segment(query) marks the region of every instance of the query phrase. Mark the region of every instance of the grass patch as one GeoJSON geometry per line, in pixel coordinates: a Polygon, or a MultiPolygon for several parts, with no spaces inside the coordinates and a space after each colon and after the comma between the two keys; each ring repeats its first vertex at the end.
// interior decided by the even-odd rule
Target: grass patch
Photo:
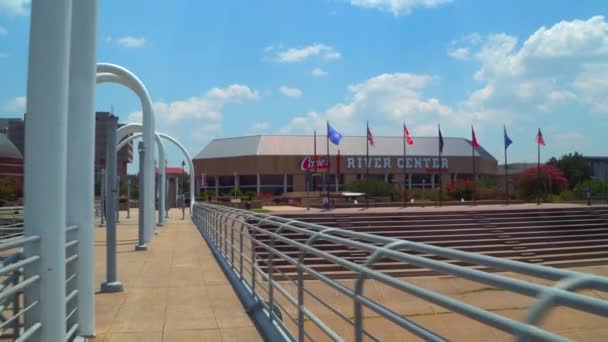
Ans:
{"type": "Polygon", "coordinates": [[[255,209],[250,209],[250,211],[258,213],[271,213],[272,211],[268,209],[260,208],[253,208],[255,209]]]}

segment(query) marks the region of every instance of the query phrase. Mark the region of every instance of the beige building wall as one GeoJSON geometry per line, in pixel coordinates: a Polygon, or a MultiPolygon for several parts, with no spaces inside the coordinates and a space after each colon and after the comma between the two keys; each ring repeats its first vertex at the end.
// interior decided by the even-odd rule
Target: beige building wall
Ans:
{"type": "MultiPolygon", "coordinates": [[[[201,176],[204,174],[208,180],[213,179],[217,176],[237,176],[292,175],[293,179],[293,191],[300,192],[306,190],[305,181],[305,173],[300,168],[300,163],[305,156],[242,156],[238,157],[199,159],[194,159],[194,165],[196,174],[197,184],[201,183],[201,176]]],[[[434,174],[438,172],[442,173],[442,182],[444,186],[454,178],[459,179],[472,176],[473,171],[472,157],[441,157],[449,163],[447,169],[436,168],[432,166],[441,166],[437,156],[427,156],[421,157],[415,156],[411,161],[411,167],[407,169],[407,173],[420,174],[434,174]]],[[[393,182],[401,182],[403,170],[400,166],[402,157],[395,156],[377,157],[370,157],[370,166],[369,171],[370,175],[392,175],[393,182]]],[[[364,166],[366,156],[340,156],[340,173],[343,177],[343,181],[347,184],[357,179],[357,175],[363,175],[367,172],[364,166]],[[362,158],[362,167],[358,168],[359,158],[362,158]]],[[[497,161],[492,159],[483,159],[477,156],[475,160],[478,176],[495,176],[497,169],[497,161]]],[[[335,175],[337,166],[336,161],[336,156],[330,156],[330,173],[335,175]]]]}

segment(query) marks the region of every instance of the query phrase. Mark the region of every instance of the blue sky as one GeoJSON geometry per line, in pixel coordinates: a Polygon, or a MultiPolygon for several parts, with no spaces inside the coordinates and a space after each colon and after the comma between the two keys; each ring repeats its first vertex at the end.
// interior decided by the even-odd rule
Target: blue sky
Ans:
{"type": "MultiPolygon", "coordinates": [[[[601,16],[608,12],[608,1],[577,1],[357,0],[162,1],[134,1],[100,0],[97,60],[126,66],[144,81],[155,103],[157,130],[177,137],[194,156],[213,138],[265,133],[284,134],[312,134],[314,128],[323,133],[326,119],[344,135],[363,135],[367,119],[375,135],[401,135],[401,122],[406,121],[413,136],[436,136],[436,126],[440,122],[444,136],[470,136],[470,126],[474,124],[479,142],[501,162],[503,158],[502,127],[505,123],[514,143],[509,150],[510,162],[536,161],[535,136],[538,127],[542,128],[548,146],[543,149],[543,159],[575,151],[588,155],[606,155],[608,145],[604,135],[608,130],[608,20],[601,16]]],[[[26,82],[29,11],[28,0],[0,0],[0,117],[22,116],[26,82]]],[[[97,86],[97,110],[113,110],[123,122],[140,120],[138,99],[121,86],[105,84],[97,86]]],[[[168,148],[170,164],[181,164],[182,157],[175,148],[168,148]]]]}

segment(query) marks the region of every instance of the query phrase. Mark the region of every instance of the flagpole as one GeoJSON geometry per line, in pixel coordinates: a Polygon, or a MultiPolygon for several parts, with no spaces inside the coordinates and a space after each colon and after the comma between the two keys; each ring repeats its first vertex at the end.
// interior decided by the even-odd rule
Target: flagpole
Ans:
{"type": "MultiPolygon", "coordinates": [[[[329,188],[328,179],[330,175],[331,167],[329,149],[329,123],[327,120],[326,125],[326,148],[327,156],[328,168],[324,178],[325,179],[324,183],[325,183],[327,198],[329,202],[330,191],[329,188]]],[[[329,209],[329,204],[328,207],[329,209]]]]}
{"type": "Polygon", "coordinates": [[[336,159],[336,192],[339,192],[340,182],[340,151],[338,148],[336,159]]]}
{"type": "Polygon", "coordinates": [[[403,181],[402,202],[402,207],[406,207],[407,206],[406,193],[406,149],[407,141],[406,143],[407,138],[406,133],[406,126],[404,121],[403,128],[403,132],[404,136],[403,141],[403,173],[402,171],[403,177],[403,181]]]}
{"type": "Polygon", "coordinates": [[[317,157],[316,138],[316,130],[314,130],[313,143],[314,147],[313,164],[314,165],[313,174],[311,178],[311,187],[313,191],[314,189],[313,187],[314,183],[314,175],[316,175],[317,171],[317,157]]]}
{"type": "MultiPolygon", "coordinates": [[[[439,198],[439,206],[442,206],[442,197],[443,193],[442,184],[442,180],[441,173],[439,173],[439,185],[440,189],[439,198]]],[[[440,125],[438,125],[439,132],[440,136],[439,150],[439,164],[441,167],[441,159],[442,149],[441,142],[442,138],[440,129],[440,125]]]]}
{"type": "Polygon", "coordinates": [[[540,136],[540,127],[538,132],[539,132],[537,136],[537,147],[538,151],[537,156],[538,154],[537,165],[537,205],[540,205],[540,189],[541,185],[540,174],[540,143],[538,140],[540,136]]]}
{"type": "Polygon", "coordinates": [[[504,140],[505,152],[504,156],[505,160],[505,181],[506,201],[506,205],[509,205],[509,200],[510,200],[509,196],[508,179],[508,172],[507,153],[506,134],[506,125],[504,128],[504,140]]]}
{"type": "Polygon", "coordinates": [[[366,143],[366,171],[365,182],[368,186],[367,185],[366,196],[366,207],[369,208],[369,198],[368,194],[369,186],[369,123],[370,122],[366,121],[366,131],[365,135],[366,143]]]}
{"type": "MultiPolygon", "coordinates": [[[[476,171],[475,150],[475,142],[472,140],[471,147],[472,145],[472,154],[473,174],[473,186],[472,201],[474,207],[476,205],[476,201],[475,197],[477,188],[477,176],[476,171]]],[[[474,130],[472,126],[472,138],[474,137],[474,130]]]]}

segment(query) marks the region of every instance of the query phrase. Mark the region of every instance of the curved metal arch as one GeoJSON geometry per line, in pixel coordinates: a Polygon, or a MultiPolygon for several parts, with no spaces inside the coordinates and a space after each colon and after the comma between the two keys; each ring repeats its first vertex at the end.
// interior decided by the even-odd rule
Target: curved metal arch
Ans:
{"type": "MultiPolygon", "coordinates": [[[[166,156],[164,148],[164,145],[160,139],[161,138],[157,138],[157,144],[162,151],[163,152],[159,151],[159,173],[160,177],[159,184],[161,184],[159,191],[160,196],[159,201],[159,225],[164,224],[165,220],[165,215],[166,191],[166,187],[164,186],[166,177],[166,156]]],[[[141,123],[130,123],[120,127],[117,131],[117,141],[121,141],[130,134],[138,133],[142,133],[145,128],[141,123]]],[[[154,133],[156,138],[157,136],[156,131],[154,133]]],[[[117,150],[118,153],[118,147],[117,150]]]]}
{"type": "MultiPolygon", "coordinates": [[[[144,185],[144,193],[154,193],[154,146],[153,141],[154,139],[155,123],[151,100],[148,91],[140,80],[132,73],[128,70],[115,64],[107,63],[98,63],[96,66],[96,71],[99,75],[96,79],[96,83],[101,83],[114,82],[126,86],[138,95],[142,106],[143,120],[143,127],[144,147],[151,153],[146,153],[143,163],[145,172],[142,176],[144,185]],[[111,76],[113,73],[116,77],[111,76]]],[[[145,242],[150,242],[154,234],[154,196],[147,196],[142,199],[143,203],[143,232],[145,242]]]]}
{"type": "MultiPolygon", "coordinates": [[[[163,133],[155,132],[156,136],[160,138],[166,139],[172,142],[181,150],[188,161],[190,169],[190,196],[191,204],[190,209],[192,210],[195,198],[194,189],[194,182],[195,178],[194,173],[194,168],[192,160],[189,154],[181,144],[176,140],[170,136],[163,133]]],[[[133,140],[141,137],[143,135],[140,133],[136,133],[123,140],[117,147],[117,151],[129,142],[133,140]]],[[[122,127],[126,127],[126,125],[122,127]]]]}
{"type": "MultiPolygon", "coordinates": [[[[162,185],[165,184],[166,174],[166,155],[163,142],[159,135],[155,132],[155,140],[159,150],[158,156],[159,160],[159,172],[160,178],[159,182],[161,185],[159,191],[160,196],[159,201],[159,213],[158,224],[162,225],[166,222],[164,213],[165,211],[166,187],[162,185]]],[[[116,154],[128,143],[132,141],[137,138],[141,137],[143,134],[140,132],[130,136],[127,136],[125,140],[120,141],[116,148],[116,154]]]]}
{"type": "Polygon", "coordinates": [[[158,133],[160,137],[168,140],[172,142],[181,150],[188,161],[190,168],[190,215],[192,215],[193,206],[195,202],[194,183],[195,182],[194,167],[191,156],[190,155],[182,144],[178,141],[172,137],[166,134],[162,133],[158,133]]]}

